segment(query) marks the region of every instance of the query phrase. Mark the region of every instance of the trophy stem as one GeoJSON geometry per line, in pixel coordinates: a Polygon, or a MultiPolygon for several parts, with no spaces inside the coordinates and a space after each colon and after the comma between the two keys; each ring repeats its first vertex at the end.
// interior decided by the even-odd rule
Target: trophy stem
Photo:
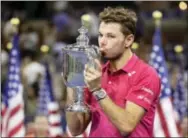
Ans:
{"type": "Polygon", "coordinates": [[[77,101],[78,103],[82,103],[83,101],[83,87],[79,86],[76,87],[77,101]]]}
{"type": "Polygon", "coordinates": [[[88,113],[90,111],[88,107],[86,107],[88,106],[84,104],[83,87],[82,86],[79,86],[75,87],[75,89],[77,97],[76,102],[75,102],[66,109],[67,111],[76,112],[84,112],[88,113]]]}

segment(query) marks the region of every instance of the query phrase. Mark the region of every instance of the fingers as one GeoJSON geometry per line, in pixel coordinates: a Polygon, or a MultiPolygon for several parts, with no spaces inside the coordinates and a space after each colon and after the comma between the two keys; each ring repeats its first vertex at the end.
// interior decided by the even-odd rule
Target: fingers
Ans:
{"type": "Polygon", "coordinates": [[[96,80],[101,77],[102,72],[99,70],[101,70],[101,66],[99,61],[97,60],[96,59],[96,64],[98,69],[92,68],[94,67],[89,67],[86,63],[85,67],[84,74],[84,80],[87,86],[87,82],[88,83],[92,81],[96,80]]]}
{"type": "Polygon", "coordinates": [[[94,60],[96,67],[96,68],[88,66],[88,64],[85,65],[85,69],[92,68],[92,70],[98,70],[100,73],[102,71],[102,67],[100,62],[99,59],[94,59],[94,60]]]}
{"type": "Polygon", "coordinates": [[[96,76],[100,76],[101,74],[101,72],[97,70],[92,67],[88,67],[88,65],[86,65],[85,67],[84,74],[87,76],[91,76],[89,77],[96,76]]]}
{"type": "Polygon", "coordinates": [[[87,76],[85,76],[85,82],[89,82],[93,80],[94,80],[94,78],[87,76]]]}
{"type": "Polygon", "coordinates": [[[84,71],[84,77],[89,78],[93,78],[94,79],[96,75],[93,74],[89,72],[84,71]]]}
{"type": "Polygon", "coordinates": [[[100,72],[99,72],[96,70],[92,68],[88,68],[86,67],[84,71],[84,77],[86,81],[91,81],[96,79],[100,77],[101,76],[100,72]]]}
{"type": "Polygon", "coordinates": [[[102,67],[100,61],[97,59],[94,60],[97,66],[97,70],[101,72],[102,71],[102,67]]]}
{"type": "Polygon", "coordinates": [[[88,69],[86,70],[85,68],[84,73],[84,78],[88,81],[90,81],[96,79],[98,77],[98,73],[94,72],[92,71],[94,70],[88,69]]]}
{"type": "Polygon", "coordinates": [[[94,67],[89,67],[86,63],[85,68],[85,72],[90,73],[92,74],[96,72],[96,69],[92,68],[94,67]]]}

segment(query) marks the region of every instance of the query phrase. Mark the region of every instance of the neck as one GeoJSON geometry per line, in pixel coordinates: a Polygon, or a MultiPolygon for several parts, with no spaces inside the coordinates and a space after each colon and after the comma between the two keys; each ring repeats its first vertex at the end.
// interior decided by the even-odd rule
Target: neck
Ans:
{"type": "Polygon", "coordinates": [[[127,51],[126,49],[120,58],[116,60],[110,61],[110,69],[113,73],[114,72],[120,69],[126,64],[127,64],[127,63],[132,56],[133,54],[131,50],[132,49],[127,49],[127,51]]]}

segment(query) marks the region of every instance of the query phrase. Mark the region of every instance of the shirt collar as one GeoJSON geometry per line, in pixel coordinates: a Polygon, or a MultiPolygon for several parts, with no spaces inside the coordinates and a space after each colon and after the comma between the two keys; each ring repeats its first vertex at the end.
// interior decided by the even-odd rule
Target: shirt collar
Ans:
{"type": "MultiPolygon", "coordinates": [[[[126,72],[130,72],[136,63],[138,59],[138,58],[134,53],[132,56],[128,61],[123,67],[124,68],[120,69],[126,72]]],[[[108,61],[103,65],[102,70],[104,73],[105,69],[109,69],[110,63],[110,61],[108,61]]]]}
{"type": "Polygon", "coordinates": [[[109,69],[110,61],[108,60],[105,64],[103,64],[102,69],[103,73],[106,69],[109,69]]]}
{"type": "Polygon", "coordinates": [[[122,69],[123,70],[126,72],[130,72],[135,65],[138,59],[138,58],[134,53],[132,56],[125,65],[122,69]]]}

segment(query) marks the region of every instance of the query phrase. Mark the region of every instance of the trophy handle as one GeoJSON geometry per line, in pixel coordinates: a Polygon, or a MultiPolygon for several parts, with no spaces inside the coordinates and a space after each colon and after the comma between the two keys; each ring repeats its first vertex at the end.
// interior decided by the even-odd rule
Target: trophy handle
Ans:
{"type": "Polygon", "coordinates": [[[62,71],[61,74],[63,81],[64,84],[67,85],[67,82],[65,78],[66,78],[66,77],[62,71]]]}
{"type": "Polygon", "coordinates": [[[92,45],[92,46],[94,49],[97,55],[97,56],[101,56],[99,49],[99,47],[95,45],[92,45]]]}
{"type": "Polygon", "coordinates": [[[64,64],[67,60],[67,55],[66,57],[67,52],[66,54],[67,49],[63,47],[62,49],[63,53],[63,63],[62,61],[63,71],[62,70],[61,75],[63,79],[63,82],[66,86],[67,82],[67,74],[66,76],[67,71],[66,64],[64,64]]]}

